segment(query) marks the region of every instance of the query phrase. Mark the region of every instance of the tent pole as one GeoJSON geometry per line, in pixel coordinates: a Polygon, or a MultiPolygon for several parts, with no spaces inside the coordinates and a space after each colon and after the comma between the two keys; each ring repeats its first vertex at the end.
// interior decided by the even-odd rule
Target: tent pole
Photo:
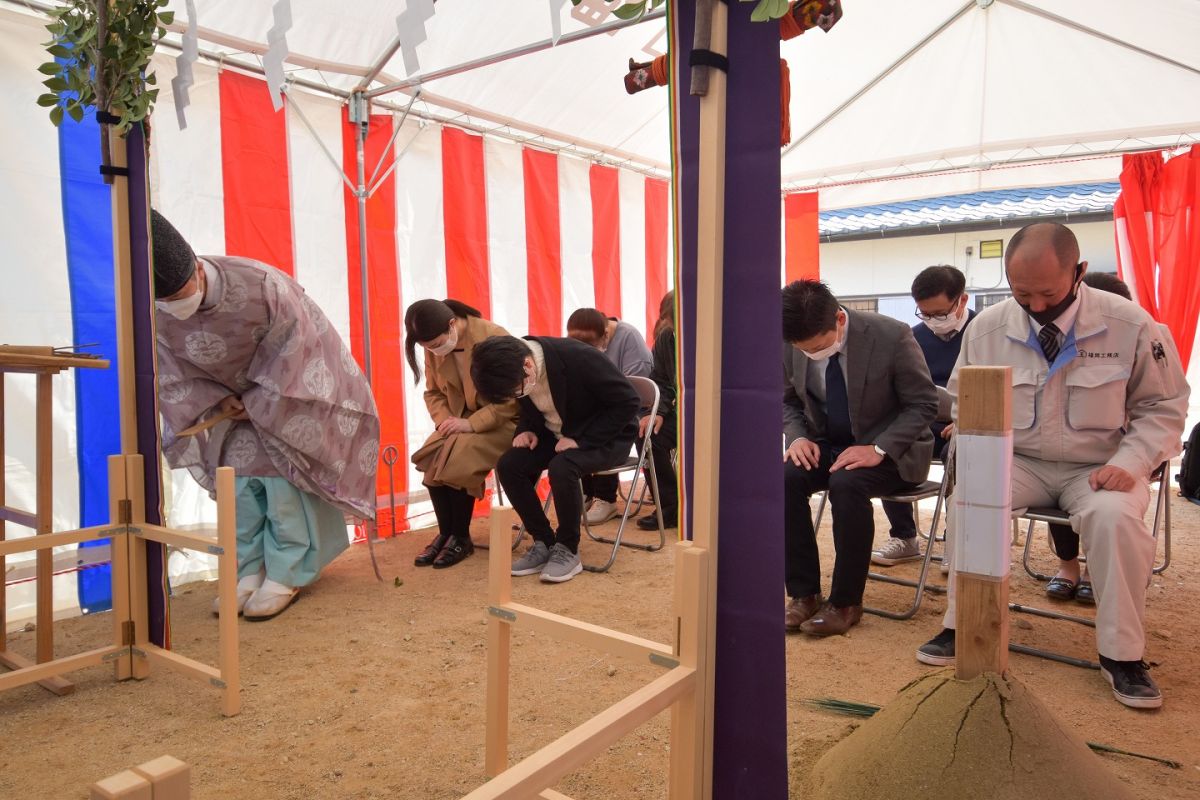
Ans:
{"type": "Polygon", "coordinates": [[[350,109],[350,120],[356,127],[356,161],[357,179],[355,191],[357,210],[357,227],[358,231],[361,310],[363,333],[363,366],[368,382],[372,384],[372,375],[370,333],[370,316],[368,294],[368,247],[366,227],[366,213],[367,191],[365,176],[365,143],[369,130],[368,102],[363,93],[357,91],[351,96],[350,109]]]}
{"type": "MultiPolygon", "coordinates": [[[[354,193],[356,197],[359,252],[361,311],[362,320],[363,368],[368,384],[374,390],[372,377],[370,323],[368,283],[368,253],[366,204],[368,195],[365,183],[365,145],[369,130],[369,104],[362,92],[356,92],[350,98],[349,119],[355,127],[357,185],[354,193]]],[[[383,580],[375,555],[373,542],[375,537],[374,520],[366,522],[366,539],[374,573],[379,582],[383,580]]]]}
{"type": "Polygon", "coordinates": [[[649,21],[664,18],[667,10],[662,8],[648,13],[637,19],[631,20],[620,20],[565,34],[559,37],[557,42],[551,38],[463,63],[387,85],[365,92],[366,97],[373,98],[381,95],[414,87],[442,78],[460,74],[476,69],[492,65],[573,42],[589,38],[599,34],[611,33],[623,28],[649,21]]]}

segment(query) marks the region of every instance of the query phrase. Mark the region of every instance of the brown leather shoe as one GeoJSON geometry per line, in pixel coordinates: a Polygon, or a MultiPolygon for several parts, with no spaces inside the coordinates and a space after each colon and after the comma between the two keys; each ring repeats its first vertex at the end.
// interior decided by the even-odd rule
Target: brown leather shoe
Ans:
{"type": "Polygon", "coordinates": [[[802,624],[820,610],[824,602],[824,598],[819,594],[798,598],[791,598],[785,610],[785,629],[790,632],[794,632],[800,630],[802,624]]]}
{"type": "Polygon", "coordinates": [[[840,608],[827,603],[821,610],[800,626],[801,632],[815,636],[827,636],[844,634],[861,620],[863,612],[862,604],[840,608]]]}

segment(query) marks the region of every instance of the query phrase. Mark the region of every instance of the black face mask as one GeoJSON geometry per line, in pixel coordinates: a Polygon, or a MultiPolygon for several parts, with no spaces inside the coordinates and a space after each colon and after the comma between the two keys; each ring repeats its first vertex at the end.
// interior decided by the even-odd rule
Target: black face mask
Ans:
{"type": "Polygon", "coordinates": [[[1023,310],[1040,325],[1044,326],[1053,322],[1075,301],[1078,284],[1082,274],[1082,264],[1077,264],[1071,289],[1064,298],[1053,306],[1037,312],[1032,311],[1028,305],[1018,302],[1023,310]]]}

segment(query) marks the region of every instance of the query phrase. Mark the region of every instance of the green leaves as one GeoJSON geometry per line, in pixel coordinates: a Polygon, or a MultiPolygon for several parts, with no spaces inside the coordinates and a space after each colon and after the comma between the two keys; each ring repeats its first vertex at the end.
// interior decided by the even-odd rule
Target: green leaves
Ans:
{"type": "Polygon", "coordinates": [[[173,23],[174,13],[164,10],[169,0],[66,0],[64,4],[51,9],[46,27],[53,39],[45,45],[49,55],[62,61],[50,62],[37,67],[42,74],[49,76],[43,83],[49,91],[37,99],[38,106],[48,107],[52,124],[60,125],[65,115],[78,122],[89,108],[103,101],[120,121],[115,127],[121,133],[148,116],[157,97],[156,77],[147,71],[158,40],[165,34],[165,26],[173,23]],[[98,14],[101,2],[107,13],[103,21],[98,14]]]}
{"type": "Polygon", "coordinates": [[[613,15],[623,20],[631,20],[638,19],[644,15],[647,9],[647,4],[646,0],[641,0],[641,2],[628,2],[612,10],[613,15]]]}
{"type": "MultiPolygon", "coordinates": [[[[788,0],[760,0],[751,15],[751,20],[758,22],[765,22],[783,17],[788,12],[788,0]]],[[[751,2],[754,0],[741,0],[744,2],[751,2]]]]}

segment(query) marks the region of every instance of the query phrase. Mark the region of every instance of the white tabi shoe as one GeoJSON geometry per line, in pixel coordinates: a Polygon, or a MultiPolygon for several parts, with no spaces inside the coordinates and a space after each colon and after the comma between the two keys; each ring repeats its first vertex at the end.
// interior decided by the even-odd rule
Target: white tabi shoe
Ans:
{"type": "MultiPolygon", "coordinates": [[[[264,569],[253,575],[246,576],[240,579],[237,584],[237,611],[239,615],[243,613],[243,609],[250,598],[254,593],[264,582],[266,573],[264,569]]],[[[219,596],[212,601],[211,610],[213,615],[219,615],[219,596]]]]}
{"type": "Polygon", "coordinates": [[[259,589],[255,591],[245,605],[244,610],[245,619],[252,621],[261,621],[271,619],[285,610],[294,600],[299,593],[299,589],[285,586],[267,578],[259,589]]]}

